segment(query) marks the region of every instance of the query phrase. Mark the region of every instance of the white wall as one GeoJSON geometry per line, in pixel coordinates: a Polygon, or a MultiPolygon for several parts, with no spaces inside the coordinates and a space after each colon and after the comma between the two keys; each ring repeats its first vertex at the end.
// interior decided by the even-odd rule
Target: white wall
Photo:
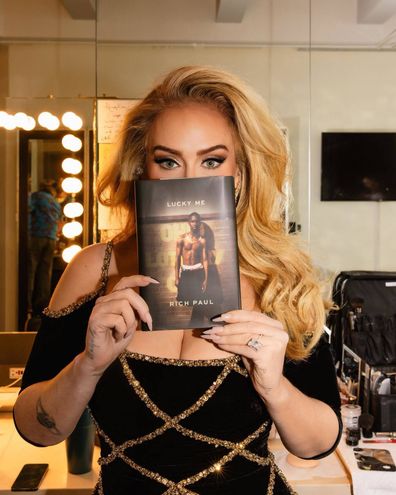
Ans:
{"type": "Polygon", "coordinates": [[[376,270],[396,270],[396,224],[396,202],[320,202],[320,180],[321,132],[333,130],[349,131],[376,131],[381,130],[396,131],[396,52],[312,52],[312,75],[311,164],[312,168],[311,235],[311,251],[318,264],[333,271],[359,269],[376,270]]]}

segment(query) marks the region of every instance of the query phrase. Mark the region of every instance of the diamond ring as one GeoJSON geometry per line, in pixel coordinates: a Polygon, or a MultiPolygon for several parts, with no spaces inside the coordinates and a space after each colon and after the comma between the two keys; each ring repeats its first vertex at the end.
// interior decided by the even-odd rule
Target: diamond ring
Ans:
{"type": "Polygon", "coordinates": [[[255,338],[250,338],[246,345],[252,348],[256,351],[260,350],[263,346],[262,342],[259,340],[255,338]]]}

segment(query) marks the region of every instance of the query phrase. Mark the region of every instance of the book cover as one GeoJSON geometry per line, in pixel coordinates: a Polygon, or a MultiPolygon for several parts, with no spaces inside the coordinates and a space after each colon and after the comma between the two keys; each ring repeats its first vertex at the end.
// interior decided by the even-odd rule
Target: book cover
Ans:
{"type": "Polygon", "coordinates": [[[167,329],[206,328],[214,325],[210,318],[230,310],[240,309],[240,291],[234,196],[234,177],[217,176],[213,177],[160,180],[140,180],[135,183],[136,224],[138,247],[139,273],[153,277],[161,283],[140,288],[140,293],[149,306],[154,330],[167,329]]]}

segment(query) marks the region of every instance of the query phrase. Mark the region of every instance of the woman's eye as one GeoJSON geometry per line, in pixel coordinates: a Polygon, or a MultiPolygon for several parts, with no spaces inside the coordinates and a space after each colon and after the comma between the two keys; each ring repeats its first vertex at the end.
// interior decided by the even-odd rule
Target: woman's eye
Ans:
{"type": "Polygon", "coordinates": [[[175,161],[171,159],[163,158],[165,159],[155,159],[155,162],[160,165],[160,167],[165,169],[167,170],[171,170],[179,167],[179,164],[175,161]]]}
{"type": "Polygon", "coordinates": [[[206,168],[211,169],[217,168],[219,166],[225,161],[225,158],[207,158],[203,163],[206,168]]]}

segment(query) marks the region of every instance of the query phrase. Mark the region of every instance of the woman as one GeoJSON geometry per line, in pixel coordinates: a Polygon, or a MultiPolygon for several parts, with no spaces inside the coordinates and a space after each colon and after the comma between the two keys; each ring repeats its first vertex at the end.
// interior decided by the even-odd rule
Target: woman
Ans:
{"type": "Polygon", "coordinates": [[[88,403],[97,426],[102,443],[102,471],[95,494],[240,494],[280,494],[293,492],[267,450],[267,439],[272,421],[289,451],[302,458],[318,458],[332,452],[340,436],[339,399],[329,348],[322,337],[324,306],[308,257],[296,248],[293,238],[284,233],[282,188],[286,179],[287,157],[283,135],[267,111],[261,99],[235,77],[216,69],[203,67],[183,67],[170,72],[127,116],[117,159],[99,183],[99,197],[113,207],[125,206],[130,214],[127,229],[112,243],[94,245],[83,250],[69,265],[53,295],[24,376],[22,391],[14,408],[15,423],[23,436],[36,444],[49,445],[62,441],[71,433],[88,403]],[[231,311],[216,318],[225,325],[200,332],[190,330],[151,332],[139,331],[139,320],[151,325],[151,315],[137,288],[157,282],[145,274],[137,275],[136,250],[133,222],[133,181],[142,177],[150,179],[194,177],[229,174],[235,177],[242,299],[242,310],[231,311]]]}

